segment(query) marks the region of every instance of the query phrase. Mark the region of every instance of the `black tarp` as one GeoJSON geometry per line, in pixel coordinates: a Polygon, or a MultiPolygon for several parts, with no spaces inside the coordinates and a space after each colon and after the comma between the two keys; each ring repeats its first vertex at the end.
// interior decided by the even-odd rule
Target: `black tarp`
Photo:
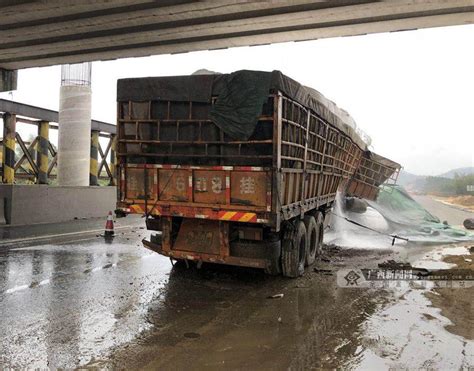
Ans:
{"type": "Polygon", "coordinates": [[[135,101],[136,102],[165,100],[186,102],[190,101],[203,103],[210,102],[214,80],[217,75],[192,75],[188,76],[177,76],[155,77],[118,79],[117,84],[117,102],[135,101]]]}
{"type": "Polygon", "coordinates": [[[253,133],[264,103],[271,91],[279,91],[311,110],[325,120],[349,136],[360,148],[365,150],[368,144],[366,138],[362,138],[356,127],[355,122],[346,111],[342,110],[316,90],[304,86],[278,71],[269,72],[242,70],[229,74],[214,74],[166,77],[156,77],[124,79],[118,80],[117,89],[117,98],[118,102],[160,100],[206,102],[210,103],[212,96],[217,96],[216,102],[212,108],[210,115],[212,120],[228,135],[237,140],[247,140],[253,133]]]}

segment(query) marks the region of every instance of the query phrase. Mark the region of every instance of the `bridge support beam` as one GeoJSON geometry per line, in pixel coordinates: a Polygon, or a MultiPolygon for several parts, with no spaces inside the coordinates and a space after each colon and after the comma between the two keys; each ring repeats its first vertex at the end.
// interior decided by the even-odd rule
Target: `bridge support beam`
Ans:
{"type": "Polygon", "coordinates": [[[9,70],[1,69],[0,67],[0,92],[15,90],[17,89],[17,76],[18,74],[17,70],[9,70]]]}
{"type": "Polygon", "coordinates": [[[6,184],[14,184],[15,173],[14,169],[15,165],[16,127],[16,114],[5,113],[3,117],[4,124],[3,133],[3,177],[2,181],[6,184]]]}
{"type": "Polygon", "coordinates": [[[48,170],[49,162],[48,164],[49,144],[49,122],[45,121],[40,121],[38,128],[38,138],[39,138],[37,146],[37,163],[38,171],[37,184],[48,184],[48,170]]]}
{"type": "Polygon", "coordinates": [[[99,186],[98,179],[99,176],[98,171],[98,164],[99,142],[99,137],[100,131],[92,131],[91,135],[90,158],[90,186],[99,186]]]}

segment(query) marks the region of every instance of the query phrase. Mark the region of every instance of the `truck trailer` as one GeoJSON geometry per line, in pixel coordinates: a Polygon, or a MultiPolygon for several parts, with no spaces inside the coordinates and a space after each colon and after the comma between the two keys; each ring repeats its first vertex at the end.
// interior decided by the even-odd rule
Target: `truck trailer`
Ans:
{"type": "Polygon", "coordinates": [[[289,277],[297,277],[321,255],[325,219],[338,191],[344,191],[357,170],[371,140],[358,129],[350,115],[315,90],[302,85],[278,71],[268,72],[242,70],[228,74],[212,74],[120,79],[117,86],[118,170],[119,174],[117,214],[141,214],[146,216],[147,228],[157,232],[148,240],[143,240],[144,247],[175,260],[216,263],[261,268],[270,274],[282,274],[289,277]]]}

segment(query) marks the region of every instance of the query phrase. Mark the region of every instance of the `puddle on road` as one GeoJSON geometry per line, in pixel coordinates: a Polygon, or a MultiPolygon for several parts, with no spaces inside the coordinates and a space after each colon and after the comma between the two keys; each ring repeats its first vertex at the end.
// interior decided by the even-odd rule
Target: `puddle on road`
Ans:
{"type": "Polygon", "coordinates": [[[89,363],[93,359],[106,357],[115,346],[132,341],[137,335],[151,327],[146,318],[148,305],[156,299],[167,282],[170,266],[169,261],[142,248],[138,249],[125,239],[117,238],[113,244],[105,244],[100,238],[77,243],[13,249],[0,252],[0,311],[4,320],[0,321],[0,350],[0,367],[74,368],[89,363]]]}
{"type": "Polygon", "coordinates": [[[375,364],[383,368],[408,369],[466,369],[474,363],[474,342],[448,332],[444,327],[452,324],[450,320],[442,315],[440,309],[432,306],[432,302],[426,297],[427,290],[415,288],[398,293],[395,303],[379,311],[370,318],[363,326],[364,335],[361,342],[361,348],[357,357],[348,365],[361,370],[373,369],[375,364]]]}
{"type": "Polygon", "coordinates": [[[443,261],[443,258],[447,256],[454,256],[467,255],[469,254],[469,250],[467,246],[454,246],[444,245],[442,246],[437,246],[433,248],[426,254],[422,257],[412,263],[414,267],[430,269],[449,269],[457,266],[456,264],[450,263],[443,261]]]}
{"type": "MultiPolygon", "coordinates": [[[[425,286],[415,283],[391,291],[395,296],[391,303],[379,310],[364,323],[361,344],[356,355],[347,366],[351,368],[363,370],[378,368],[411,369],[467,369],[474,364],[474,321],[472,307],[474,300],[474,287],[435,288],[434,282],[427,282],[425,286]]],[[[466,246],[436,246],[412,262],[412,266],[430,269],[448,269],[456,266],[456,264],[444,262],[452,257],[460,257],[456,261],[464,261],[463,257],[471,254],[466,246]]]]}

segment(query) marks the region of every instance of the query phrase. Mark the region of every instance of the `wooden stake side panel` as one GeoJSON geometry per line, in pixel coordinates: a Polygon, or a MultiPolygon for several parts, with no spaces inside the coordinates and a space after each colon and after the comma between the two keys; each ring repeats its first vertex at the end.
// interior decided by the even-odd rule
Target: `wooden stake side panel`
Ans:
{"type": "Polygon", "coordinates": [[[270,95],[264,104],[253,135],[246,141],[235,140],[229,136],[208,117],[216,98],[213,98],[210,103],[168,101],[124,102],[118,103],[118,119],[117,124],[119,136],[119,147],[118,156],[122,158],[123,163],[172,164],[203,166],[225,165],[230,166],[272,166],[273,140],[273,116],[274,95],[270,95]]]}
{"type": "Polygon", "coordinates": [[[354,177],[350,180],[347,191],[349,195],[355,196],[372,200],[376,199],[380,190],[379,186],[383,184],[395,184],[397,180],[400,169],[394,162],[393,166],[371,159],[368,153],[363,154],[360,165],[357,170],[354,177]]]}
{"type": "Polygon", "coordinates": [[[346,187],[350,178],[354,176],[361,160],[362,150],[347,135],[323,120],[313,112],[296,102],[282,95],[281,124],[281,167],[282,179],[279,197],[283,214],[283,219],[289,219],[303,213],[322,206],[333,201],[338,190],[346,187]]]}

